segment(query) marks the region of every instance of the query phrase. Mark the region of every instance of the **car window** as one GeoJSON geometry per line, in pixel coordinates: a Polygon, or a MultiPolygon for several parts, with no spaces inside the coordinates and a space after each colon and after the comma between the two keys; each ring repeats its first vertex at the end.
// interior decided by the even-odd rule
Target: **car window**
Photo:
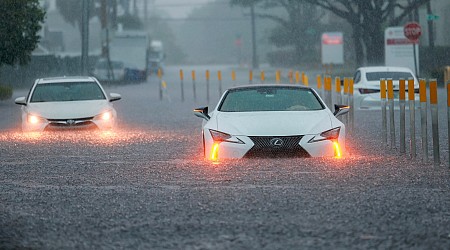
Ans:
{"type": "Polygon", "coordinates": [[[361,80],[361,73],[359,70],[355,72],[354,79],[354,83],[359,83],[361,80]]]}
{"type": "Polygon", "coordinates": [[[35,88],[32,95],[30,102],[58,102],[71,101],[94,100],[101,100],[106,98],[98,84],[95,82],[59,82],[55,83],[38,84],[35,88]]]}
{"type": "Polygon", "coordinates": [[[313,92],[309,89],[282,87],[258,87],[256,88],[247,88],[230,90],[224,98],[219,108],[219,111],[226,112],[244,112],[267,111],[307,111],[324,109],[324,107],[313,92]]]}
{"type": "Polygon", "coordinates": [[[383,78],[386,79],[390,79],[390,78],[394,80],[404,79],[413,78],[413,76],[411,73],[407,72],[369,72],[365,74],[368,81],[378,81],[383,78]]]}

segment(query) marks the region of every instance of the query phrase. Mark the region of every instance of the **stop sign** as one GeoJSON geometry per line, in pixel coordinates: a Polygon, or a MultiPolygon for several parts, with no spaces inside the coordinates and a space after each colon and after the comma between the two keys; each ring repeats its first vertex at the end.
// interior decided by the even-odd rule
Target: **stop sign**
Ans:
{"type": "Polygon", "coordinates": [[[408,39],[412,41],[417,42],[422,33],[420,24],[416,22],[410,22],[404,25],[404,34],[408,39]]]}

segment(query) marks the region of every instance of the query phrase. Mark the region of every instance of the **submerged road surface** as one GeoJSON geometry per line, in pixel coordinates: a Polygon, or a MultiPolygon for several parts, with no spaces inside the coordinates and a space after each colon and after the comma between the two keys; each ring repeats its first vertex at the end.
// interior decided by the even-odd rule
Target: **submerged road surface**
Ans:
{"type": "MultiPolygon", "coordinates": [[[[359,249],[366,248],[447,249],[450,245],[450,174],[444,157],[442,167],[433,167],[431,162],[423,164],[419,159],[411,160],[394,150],[388,151],[381,146],[380,111],[356,112],[355,128],[348,142],[348,156],[343,159],[261,159],[222,161],[214,164],[203,160],[200,129],[201,121],[192,114],[192,108],[206,105],[204,80],[198,80],[197,101],[193,101],[192,82],[185,78],[185,102],[181,102],[177,68],[167,69],[165,80],[168,87],[164,91],[164,100],[159,102],[158,81],[152,78],[147,83],[107,86],[107,91],[121,93],[123,99],[115,104],[120,120],[118,129],[113,132],[102,132],[22,134],[19,128],[19,107],[11,101],[0,102],[0,113],[4,115],[0,124],[0,249],[263,249],[359,249]]],[[[211,80],[210,106],[214,106],[219,97],[216,80],[211,80]]],[[[448,148],[446,134],[443,129],[443,156],[448,148]]],[[[15,95],[26,94],[26,91],[17,91],[15,95]]],[[[227,81],[223,89],[233,84],[227,81]]]]}

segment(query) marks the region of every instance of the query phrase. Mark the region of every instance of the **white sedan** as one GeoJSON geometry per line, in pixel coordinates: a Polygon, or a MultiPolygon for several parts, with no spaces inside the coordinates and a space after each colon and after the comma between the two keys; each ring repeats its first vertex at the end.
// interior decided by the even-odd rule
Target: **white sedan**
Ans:
{"type": "MultiPolygon", "coordinates": [[[[406,83],[406,90],[408,90],[408,79],[414,79],[414,89],[415,93],[419,93],[419,83],[417,79],[409,68],[403,67],[372,66],[374,67],[361,67],[356,70],[354,77],[354,92],[355,108],[362,109],[380,109],[381,105],[380,86],[380,79],[392,79],[395,98],[395,103],[398,103],[399,79],[405,79],[406,83]]],[[[419,100],[418,94],[414,97],[419,100]]]]}
{"type": "Polygon", "coordinates": [[[45,78],[37,79],[33,85],[27,97],[20,97],[15,100],[15,103],[21,105],[22,121],[22,130],[25,132],[38,132],[48,130],[81,129],[97,129],[106,130],[111,129],[115,126],[117,114],[111,102],[116,101],[121,99],[121,95],[112,93],[108,97],[98,80],[92,77],[56,77],[54,78],[45,78]]]}
{"type": "Polygon", "coordinates": [[[208,112],[208,107],[199,108],[194,110],[195,115],[204,119],[202,127],[204,157],[214,161],[229,158],[274,157],[341,157],[345,146],[345,125],[335,117],[348,113],[349,106],[335,105],[335,113],[331,112],[319,96],[312,88],[300,86],[273,84],[262,84],[237,87],[227,90],[222,96],[217,106],[212,112],[208,112]]]}

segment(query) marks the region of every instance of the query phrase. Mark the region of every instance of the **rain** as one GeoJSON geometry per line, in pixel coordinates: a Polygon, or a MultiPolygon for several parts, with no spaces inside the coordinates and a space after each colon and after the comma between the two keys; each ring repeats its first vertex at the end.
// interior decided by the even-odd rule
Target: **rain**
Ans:
{"type": "MultiPolygon", "coordinates": [[[[445,249],[450,245],[450,207],[449,134],[450,35],[448,31],[450,4],[447,0],[390,0],[348,1],[348,5],[329,0],[3,0],[0,4],[0,149],[0,249],[342,249],[400,248],[445,249]],[[342,125],[340,137],[332,140],[343,148],[339,158],[332,143],[327,144],[326,130],[302,135],[316,138],[327,147],[319,157],[295,157],[278,153],[274,144],[266,157],[226,157],[227,145],[241,150],[255,134],[231,134],[245,126],[222,121],[221,103],[230,89],[252,88],[257,86],[311,89],[329,116],[342,125]],[[35,86],[59,82],[94,83],[98,80],[100,95],[85,100],[82,95],[62,101],[32,102],[35,86]],[[401,80],[377,68],[375,84],[357,78],[375,66],[408,68],[400,77],[406,81],[406,101],[400,98],[401,80]],[[217,160],[208,141],[211,131],[227,127],[222,124],[231,124],[227,131],[219,131],[225,139],[213,140],[218,146],[217,160]],[[381,80],[392,81],[393,98],[380,96],[381,80]],[[426,82],[425,103],[418,84],[421,80],[426,82]],[[335,117],[335,109],[348,107],[349,111],[335,117]],[[436,105],[432,98],[433,82],[437,84],[436,105]],[[426,121],[426,151],[424,147],[423,113],[426,121]],[[416,40],[405,35],[417,35],[417,23],[422,32],[416,40]],[[208,116],[199,115],[198,111],[208,106],[208,116]],[[89,105],[64,107],[87,101],[89,105]],[[408,72],[413,86],[408,90],[408,72]],[[410,103],[415,103],[415,112],[410,111],[410,103]],[[36,117],[38,125],[32,123],[31,116],[36,117]]],[[[261,122],[259,129],[273,123],[280,131],[295,125],[296,119],[287,117],[288,122],[269,120],[261,122]]],[[[316,131],[322,124],[311,125],[316,116],[300,121],[316,131]]],[[[312,140],[298,142],[313,155],[312,140]]],[[[269,137],[276,140],[295,135],[279,133],[269,137]]],[[[277,111],[290,116],[309,111],[277,111]]],[[[229,112],[228,117],[239,117],[247,112],[229,112]]],[[[64,89],[67,93],[77,90],[72,86],[64,89]]],[[[273,93],[266,93],[266,98],[273,98],[273,93]]]]}

